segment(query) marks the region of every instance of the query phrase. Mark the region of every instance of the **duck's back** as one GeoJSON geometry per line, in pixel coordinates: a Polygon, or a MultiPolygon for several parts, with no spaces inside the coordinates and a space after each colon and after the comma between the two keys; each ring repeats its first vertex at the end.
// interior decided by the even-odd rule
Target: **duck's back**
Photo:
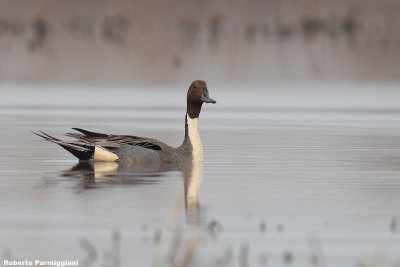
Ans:
{"type": "Polygon", "coordinates": [[[99,161],[115,161],[115,160],[135,163],[156,162],[177,162],[182,160],[182,158],[176,149],[162,142],[152,138],[143,137],[128,135],[117,135],[94,132],[78,128],[73,128],[81,133],[67,133],[67,135],[76,139],[80,142],[94,147],[92,159],[99,161]]]}

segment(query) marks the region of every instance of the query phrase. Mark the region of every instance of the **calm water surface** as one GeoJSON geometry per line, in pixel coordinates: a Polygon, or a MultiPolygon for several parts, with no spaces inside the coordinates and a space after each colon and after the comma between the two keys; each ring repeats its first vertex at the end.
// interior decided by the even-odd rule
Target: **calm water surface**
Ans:
{"type": "Polygon", "coordinates": [[[134,167],[115,164],[80,164],[66,151],[33,135],[29,130],[42,130],[59,138],[73,126],[96,131],[154,137],[175,146],[181,145],[184,133],[185,91],[168,88],[124,88],[32,87],[1,86],[0,119],[0,252],[3,259],[79,260],[81,266],[400,266],[400,91],[395,84],[362,85],[358,84],[286,84],[235,89],[210,86],[210,95],[219,102],[215,105],[204,105],[200,120],[200,130],[205,152],[204,163],[191,166],[184,170],[161,171],[151,166],[134,167]]]}

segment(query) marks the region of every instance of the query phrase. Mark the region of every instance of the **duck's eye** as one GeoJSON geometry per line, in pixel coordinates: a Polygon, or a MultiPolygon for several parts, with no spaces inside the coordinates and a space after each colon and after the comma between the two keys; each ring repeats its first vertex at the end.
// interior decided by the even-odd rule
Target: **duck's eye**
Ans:
{"type": "Polygon", "coordinates": [[[196,87],[194,84],[193,88],[195,89],[196,87]]]}

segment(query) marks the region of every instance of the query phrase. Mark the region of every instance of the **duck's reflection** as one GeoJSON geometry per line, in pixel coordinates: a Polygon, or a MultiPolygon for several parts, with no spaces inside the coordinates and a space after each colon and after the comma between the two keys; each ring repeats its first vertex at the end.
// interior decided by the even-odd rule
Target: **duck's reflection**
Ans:
{"type": "Polygon", "coordinates": [[[184,192],[186,213],[186,217],[188,225],[200,225],[201,221],[202,216],[201,216],[199,200],[199,191],[203,175],[203,164],[200,162],[197,163],[187,164],[183,166],[182,171],[184,179],[184,192]]]}
{"type": "Polygon", "coordinates": [[[85,189],[91,189],[112,184],[130,184],[134,185],[145,184],[153,184],[161,181],[167,172],[176,171],[181,172],[183,177],[184,193],[184,199],[186,214],[186,220],[189,225],[198,225],[203,221],[199,201],[199,191],[203,175],[203,163],[198,163],[188,162],[177,165],[177,164],[160,163],[140,164],[123,163],[113,162],[100,162],[82,161],[70,169],[64,172],[62,176],[71,177],[76,177],[80,178],[80,188],[85,189]]]}

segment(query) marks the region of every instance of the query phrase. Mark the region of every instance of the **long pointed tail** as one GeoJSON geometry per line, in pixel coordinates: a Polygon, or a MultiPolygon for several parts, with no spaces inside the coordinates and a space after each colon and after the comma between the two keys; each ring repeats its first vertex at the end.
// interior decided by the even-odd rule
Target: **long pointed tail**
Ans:
{"type": "Polygon", "coordinates": [[[53,143],[56,143],[79,159],[82,160],[88,160],[93,158],[95,147],[90,145],[81,143],[73,142],[66,142],[51,136],[41,131],[38,133],[32,131],[34,134],[44,139],[53,143]]]}

